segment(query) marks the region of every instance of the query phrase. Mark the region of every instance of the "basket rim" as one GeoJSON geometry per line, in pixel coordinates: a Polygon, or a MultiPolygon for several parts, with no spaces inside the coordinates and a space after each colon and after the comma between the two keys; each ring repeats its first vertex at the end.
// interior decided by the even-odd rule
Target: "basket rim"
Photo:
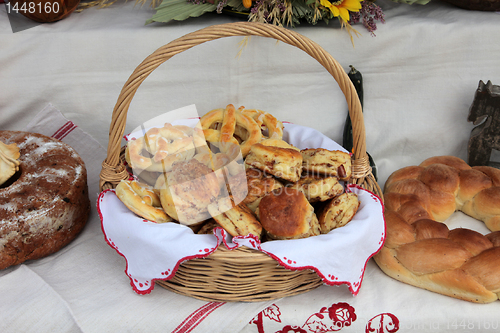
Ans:
{"type": "Polygon", "coordinates": [[[129,177],[120,162],[121,141],[124,134],[128,109],[137,90],[144,80],[160,65],[175,55],[206,42],[226,37],[243,36],[257,36],[275,39],[300,49],[318,61],[334,78],[346,98],[353,129],[353,169],[361,171],[354,171],[352,183],[361,184],[376,193],[382,198],[382,192],[372,174],[366,151],[366,137],[364,121],[361,104],[355,88],[345,71],[337,61],[317,43],[295,31],[269,24],[253,22],[236,22],[210,26],[190,33],[176,39],[160,47],[145,59],[133,72],[122,88],[114,108],[109,130],[109,138],[106,157],[102,164],[99,186],[100,191],[107,188],[114,188],[118,182],[129,177]]]}
{"type": "MultiPolygon", "coordinates": [[[[372,174],[366,150],[366,137],[364,121],[361,104],[355,88],[345,71],[335,59],[318,44],[295,31],[269,24],[249,22],[236,22],[210,26],[182,36],[159,48],[140,63],[130,76],[124,85],[119,95],[113,111],[109,131],[109,138],[106,157],[102,164],[102,169],[100,174],[99,191],[114,188],[120,181],[130,177],[121,159],[123,148],[121,144],[125,129],[127,115],[130,104],[137,90],[143,81],[158,67],[173,56],[200,44],[225,37],[244,36],[257,36],[275,39],[300,49],[318,61],[332,76],[343,93],[347,103],[353,129],[353,153],[352,159],[353,174],[356,167],[361,170],[351,182],[357,184],[376,194],[383,200],[383,194],[372,174]]],[[[273,264],[279,268],[278,275],[282,270],[293,272],[300,281],[288,290],[274,290],[270,289],[257,296],[219,291],[197,289],[197,285],[182,284],[178,279],[186,265],[191,261],[181,264],[176,274],[171,280],[158,282],[161,286],[178,293],[207,301],[258,301],[269,300],[301,293],[314,289],[323,284],[322,279],[313,271],[306,270],[292,271],[281,266],[271,257],[261,252],[248,248],[232,250],[226,250],[221,246],[206,259],[217,261],[239,262],[252,258],[260,261],[264,264],[273,264]]]]}

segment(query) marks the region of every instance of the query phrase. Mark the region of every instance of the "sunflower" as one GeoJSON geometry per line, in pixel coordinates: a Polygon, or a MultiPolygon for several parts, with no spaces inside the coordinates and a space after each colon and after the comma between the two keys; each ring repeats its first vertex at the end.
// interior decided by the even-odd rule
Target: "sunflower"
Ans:
{"type": "Polygon", "coordinates": [[[346,23],[350,20],[349,12],[358,12],[362,8],[361,3],[364,0],[340,0],[331,2],[327,0],[320,0],[320,4],[325,7],[329,9],[332,13],[335,18],[340,16],[340,20],[346,23]]]}

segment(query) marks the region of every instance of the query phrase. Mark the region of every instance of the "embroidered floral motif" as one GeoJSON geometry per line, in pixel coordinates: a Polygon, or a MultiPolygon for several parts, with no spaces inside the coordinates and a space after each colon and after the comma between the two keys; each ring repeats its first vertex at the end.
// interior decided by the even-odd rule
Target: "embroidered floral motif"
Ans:
{"type": "MultiPolygon", "coordinates": [[[[275,333],[323,333],[340,331],[343,328],[351,325],[357,318],[354,308],[347,303],[340,302],[340,303],[333,304],[329,307],[324,307],[318,312],[310,316],[302,326],[291,325],[287,325],[275,333]]],[[[281,314],[279,307],[274,304],[258,314],[250,323],[256,324],[259,333],[264,333],[263,316],[265,316],[274,321],[281,322],[280,316],[281,314]]]]}
{"type": "Polygon", "coordinates": [[[297,326],[286,325],[282,330],[275,332],[278,333],[308,333],[305,330],[297,326]]]}
{"type": "MultiPolygon", "coordinates": [[[[324,333],[340,331],[342,328],[350,326],[357,318],[354,307],[344,302],[340,302],[331,305],[330,307],[324,307],[318,312],[310,316],[302,326],[292,325],[285,325],[282,329],[273,333],[324,333]]],[[[365,333],[394,333],[399,331],[399,319],[394,315],[390,313],[381,313],[368,321],[365,328],[365,333]]],[[[250,324],[256,324],[259,333],[265,333],[263,320],[264,316],[275,322],[281,323],[281,311],[276,304],[273,304],[262,311],[250,321],[250,324]]]]}
{"type": "Polygon", "coordinates": [[[365,329],[365,333],[369,333],[373,332],[378,333],[393,333],[399,331],[399,319],[395,315],[388,313],[383,313],[376,316],[369,320],[367,324],[365,329]]]}
{"type": "Polygon", "coordinates": [[[262,311],[263,315],[264,315],[270,319],[275,321],[277,322],[281,322],[280,316],[281,314],[279,307],[274,304],[272,304],[272,305],[262,311]]]}
{"type": "Polygon", "coordinates": [[[347,303],[336,303],[328,308],[324,307],[318,312],[309,317],[305,324],[301,327],[308,329],[311,332],[333,332],[341,330],[344,327],[350,326],[357,318],[354,308],[347,303]]]}

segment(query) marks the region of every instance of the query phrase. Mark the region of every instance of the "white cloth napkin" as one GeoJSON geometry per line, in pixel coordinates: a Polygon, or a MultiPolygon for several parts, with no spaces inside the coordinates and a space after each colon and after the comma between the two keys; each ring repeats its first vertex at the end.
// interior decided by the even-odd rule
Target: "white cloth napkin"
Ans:
{"type": "MultiPolygon", "coordinates": [[[[3,306],[0,312],[0,332],[63,332],[67,333],[98,332],[213,332],[215,327],[217,332],[239,332],[258,313],[272,303],[271,301],[246,303],[236,302],[207,302],[174,293],[163,288],[157,288],[154,293],[143,297],[138,295],[130,288],[129,280],[123,273],[124,260],[109,247],[104,238],[96,206],[93,205],[89,220],[83,232],[65,248],[45,258],[29,262],[0,271],[0,291],[3,306]]],[[[57,137],[74,147],[83,158],[87,167],[89,191],[92,202],[97,203],[99,174],[106,151],[93,137],[86,133],[72,121],[63,116],[57,108],[49,104],[26,126],[25,130],[57,137]]]]}
{"type": "MultiPolygon", "coordinates": [[[[154,287],[154,280],[172,278],[181,262],[189,259],[205,257],[214,252],[222,242],[229,250],[244,246],[264,252],[273,258],[281,265],[292,270],[312,269],[329,285],[347,284],[352,294],[356,295],[359,291],[367,262],[381,247],[385,238],[385,223],[383,217],[383,206],[379,197],[355,185],[348,185],[345,190],[358,194],[360,201],[360,208],[351,222],[345,226],[334,230],[328,234],[303,239],[280,241],[269,241],[263,243],[251,236],[231,238],[223,229],[217,228],[214,235],[196,235],[188,227],[173,223],[159,224],[142,219],[126,208],[112,190],[101,192],[98,201],[98,210],[101,218],[103,230],[107,243],[127,260],[126,272],[135,291],[140,294],[150,293],[154,287]]],[[[284,139],[300,149],[318,147],[334,150],[345,150],[339,145],[316,130],[293,124],[285,123],[284,139]]]]}

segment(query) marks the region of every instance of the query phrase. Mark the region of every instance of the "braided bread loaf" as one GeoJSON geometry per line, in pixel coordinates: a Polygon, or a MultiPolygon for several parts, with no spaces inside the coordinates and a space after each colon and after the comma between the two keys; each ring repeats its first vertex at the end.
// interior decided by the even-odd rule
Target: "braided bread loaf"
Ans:
{"type": "Polygon", "coordinates": [[[385,201],[386,241],[382,249],[374,258],[379,267],[388,275],[405,283],[456,298],[479,303],[490,303],[500,298],[500,170],[490,167],[471,167],[461,159],[450,156],[440,156],[427,159],[418,166],[409,166],[396,171],[388,179],[385,185],[384,197],[385,201]],[[451,230],[442,222],[457,210],[483,222],[492,232],[485,235],[469,229],[461,228],[451,230]]]}

